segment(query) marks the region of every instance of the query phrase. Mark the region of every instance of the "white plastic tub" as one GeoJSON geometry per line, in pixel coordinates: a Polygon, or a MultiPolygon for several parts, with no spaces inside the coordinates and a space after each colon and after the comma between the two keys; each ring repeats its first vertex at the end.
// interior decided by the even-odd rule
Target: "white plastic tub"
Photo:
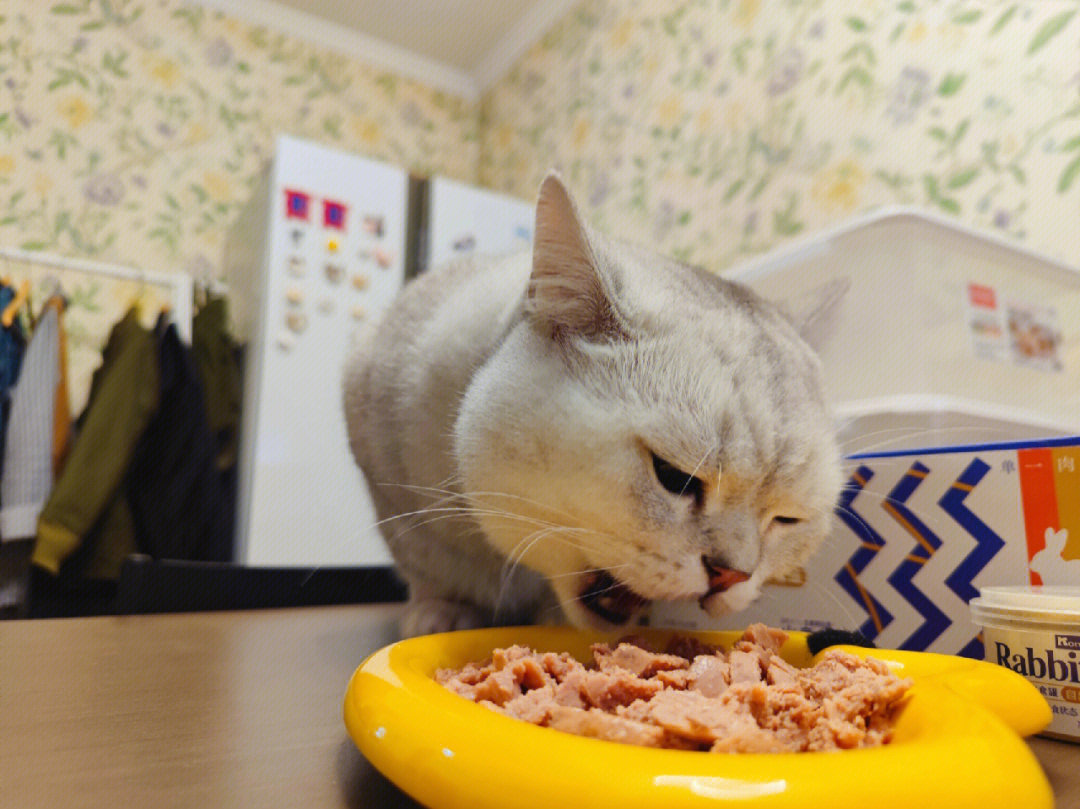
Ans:
{"type": "Polygon", "coordinates": [[[1053,720],[1043,735],[1080,743],[1080,586],[995,586],[980,588],[980,596],[970,601],[973,622],[983,627],[986,659],[1020,673],[1036,686],[1047,700],[1053,712],[1053,720]]]}
{"type": "Polygon", "coordinates": [[[845,453],[952,446],[1069,436],[1080,432],[1080,270],[1001,238],[915,208],[886,208],[814,234],[723,273],[786,307],[822,358],[826,384],[845,453]]]}

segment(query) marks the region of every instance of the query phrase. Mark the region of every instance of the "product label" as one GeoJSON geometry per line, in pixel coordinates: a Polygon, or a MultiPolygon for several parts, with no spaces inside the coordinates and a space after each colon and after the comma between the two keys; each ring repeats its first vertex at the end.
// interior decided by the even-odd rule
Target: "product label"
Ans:
{"type": "Polygon", "coordinates": [[[966,315],[975,357],[1050,372],[1060,372],[1064,370],[1060,349],[1062,338],[1056,311],[1052,306],[1006,299],[993,287],[971,282],[965,290],[966,315]]]}
{"type": "Polygon", "coordinates": [[[1059,634],[1055,636],[1055,647],[1061,649],[1071,649],[1075,650],[1080,649],[1080,636],[1059,634]]]}
{"type": "Polygon", "coordinates": [[[1020,478],[1024,525],[1028,551],[1030,584],[1077,584],[1080,580],[1080,449],[1074,446],[1020,449],[1017,453],[1017,466],[1020,478]]]}
{"type": "Polygon", "coordinates": [[[1063,655],[1060,650],[1055,657],[1054,649],[1038,651],[1029,646],[1022,650],[1015,650],[1005,643],[999,641],[994,643],[996,662],[1024,676],[1036,679],[1045,679],[1056,682],[1066,681],[1080,684],[1080,671],[1077,664],[1077,651],[1068,651],[1063,655]]]}
{"type": "Polygon", "coordinates": [[[1023,676],[1036,687],[1047,702],[1052,712],[1051,724],[1045,729],[1047,733],[1071,738],[1080,741],[1080,635],[1066,633],[1030,632],[1015,630],[992,630],[987,628],[986,659],[1010,669],[1023,676]]]}

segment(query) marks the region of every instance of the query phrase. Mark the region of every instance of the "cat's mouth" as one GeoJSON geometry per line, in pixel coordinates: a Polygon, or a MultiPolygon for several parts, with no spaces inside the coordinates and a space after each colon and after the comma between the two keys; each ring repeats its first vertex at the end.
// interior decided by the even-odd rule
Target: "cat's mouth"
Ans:
{"type": "MultiPolygon", "coordinates": [[[[579,596],[580,603],[595,615],[611,625],[624,625],[639,611],[650,603],[649,599],[637,593],[605,570],[590,571],[584,578],[583,588],[579,596]]],[[[744,572],[724,567],[709,567],[708,592],[698,599],[703,610],[720,595],[735,585],[749,580],[750,576],[744,572]]]]}
{"type": "Polygon", "coordinates": [[[704,606],[705,601],[716,594],[725,592],[735,585],[750,580],[750,575],[742,571],[724,567],[712,567],[707,564],[709,590],[700,598],[700,603],[704,606]]]}
{"type": "Polygon", "coordinates": [[[579,597],[580,603],[597,616],[610,624],[621,625],[627,623],[634,614],[649,603],[648,599],[636,593],[605,570],[591,572],[585,576],[583,589],[579,597]]]}

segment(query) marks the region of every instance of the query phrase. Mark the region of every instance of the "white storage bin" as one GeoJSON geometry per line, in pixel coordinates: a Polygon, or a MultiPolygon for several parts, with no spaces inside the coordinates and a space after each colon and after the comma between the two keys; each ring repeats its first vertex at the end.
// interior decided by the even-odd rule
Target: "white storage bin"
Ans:
{"type": "Polygon", "coordinates": [[[892,208],[873,213],[755,260],[724,274],[747,284],[765,296],[785,304],[798,319],[819,314],[807,331],[823,360],[828,391],[838,418],[844,452],[943,446],[1080,434],[1080,271],[1006,241],[912,209],[892,208]]]}

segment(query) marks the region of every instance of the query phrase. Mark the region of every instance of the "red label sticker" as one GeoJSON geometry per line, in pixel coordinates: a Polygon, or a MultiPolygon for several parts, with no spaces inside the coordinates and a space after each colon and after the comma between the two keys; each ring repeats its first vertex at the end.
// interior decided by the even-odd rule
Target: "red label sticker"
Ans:
{"type": "Polygon", "coordinates": [[[996,295],[994,288],[972,283],[969,286],[969,298],[972,305],[985,308],[993,309],[997,308],[996,295]]]}
{"type": "Polygon", "coordinates": [[[286,201],[286,218],[307,221],[308,217],[310,196],[308,194],[293,190],[285,189],[286,201]]]}
{"type": "Polygon", "coordinates": [[[341,230],[344,230],[345,222],[346,207],[344,204],[328,200],[324,200],[324,226],[341,230]]]}

